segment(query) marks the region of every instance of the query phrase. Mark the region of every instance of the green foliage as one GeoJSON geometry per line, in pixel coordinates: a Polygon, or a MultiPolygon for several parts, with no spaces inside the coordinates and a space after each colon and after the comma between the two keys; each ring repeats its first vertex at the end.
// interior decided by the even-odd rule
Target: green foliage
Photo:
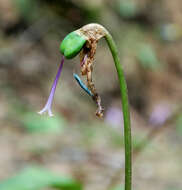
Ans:
{"type": "Polygon", "coordinates": [[[37,132],[52,133],[61,132],[64,128],[65,122],[63,118],[59,116],[49,117],[45,116],[41,116],[36,113],[30,113],[32,112],[25,114],[23,118],[23,123],[25,127],[28,131],[33,133],[37,132]]]}
{"type": "Polygon", "coordinates": [[[60,52],[68,59],[70,59],[74,57],[79,53],[86,41],[86,39],[82,36],[78,35],[76,32],[72,32],[70,33],[65,37],[60,45],[60,52]]]}
{"type": "Polygon", "coordinates": [[[135,2],[131,0],[120,0],[119,3],[118,8],[119,14],[123,17],[127,18],[131,18],[135,16],[137,14],[138,10],[135,2]]]}
{"type": "Polygon", "coordinates": [[[137,55],[136,55],[138,59],[143,67],[151,69],[155,69],[159,67],[160,65],[160,63],[153,48],[148,44],[142,43],[144,44],[140,44],[138,50],[137,55]]]}
{"type": "Polygon", "coordinates": [[[55,189],[66,190],[82,190],[82,186],[74,180],[72,178],[63,176],[56,175],[45,169],[38,167],[34,167],[36,166],[25,169],[15,176],[8,179],[0,183],[0,189],[3,190],[42,190],[47,187],[54,187],[55,189]]]}
{"type": "Polygon", "coordinates": [[[28,22],[33,20],[37,18],[38,16],[38,11],[39,13],[37,1],[35,0],[15,0],[14,2],[17,9],[20,15],[27,21],[28,21],[28,22]]]}

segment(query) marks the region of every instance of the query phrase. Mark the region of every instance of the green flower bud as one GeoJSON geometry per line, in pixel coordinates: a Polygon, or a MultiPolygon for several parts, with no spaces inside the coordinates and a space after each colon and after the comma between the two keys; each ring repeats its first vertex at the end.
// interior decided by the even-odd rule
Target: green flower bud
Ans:
{"type": "Polygon", "coordinates": [[[70,59],[74,57],[79,53],[86,41],[86,39],[82,36],[78,34],[74,31],[74,32],[69,33],[63,40],[61,44],[60,45],[60,52],[68,59],[70,59]]]}

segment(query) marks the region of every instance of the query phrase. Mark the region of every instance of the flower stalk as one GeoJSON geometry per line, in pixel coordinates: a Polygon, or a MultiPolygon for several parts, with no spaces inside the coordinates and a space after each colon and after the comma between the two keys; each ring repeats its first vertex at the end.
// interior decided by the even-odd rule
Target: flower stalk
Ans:
{"type": "Polygon", "coordinates": [[[119,80],[121,97],[123,114],[124,124],[124,133],[125,151],[125,190],[131,190],[132,186],[132,147],[131,130],[130,113],[129,108],[128,93],[126,81],[124,75],[123,69],[121,64],[120,63],[117,50],[116,45],[112,37],[108,32],[107,35],[105,37],[113,57],[115,65],[117,72],[118,78],[119,80]]]}

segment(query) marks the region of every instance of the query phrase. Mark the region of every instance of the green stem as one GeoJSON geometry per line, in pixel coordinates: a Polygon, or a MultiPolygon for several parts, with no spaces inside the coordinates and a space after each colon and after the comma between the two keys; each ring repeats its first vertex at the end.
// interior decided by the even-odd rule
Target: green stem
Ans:
{"type": "Polygon", "coordinates": [[[128,95],[127,86],[124,75],[123,69],[118,56],[118,53],[116,45],[112,37],[108,32],[105,37],[113,57],[114,61],[118,76],[120,87],[121,99],[122,103],[122,107],[124,122],[124,133],[125,151],[125,190],[131,190],[132,180],[132,153],[131,148],[132,150],[131,139],[131,134],[130,115],[129,106],[128,95]]]}

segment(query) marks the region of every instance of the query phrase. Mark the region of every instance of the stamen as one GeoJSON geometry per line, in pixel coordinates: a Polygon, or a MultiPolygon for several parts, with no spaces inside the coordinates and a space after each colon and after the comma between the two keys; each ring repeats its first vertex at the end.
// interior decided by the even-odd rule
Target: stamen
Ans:
{"type": "Polygon", "coordinates": [[[79,85],[86,93],[92,97],[94,95],[92,93],[88,88],[83,82],[78,75],[74,73],[73,75],[75,79],[79,85]]]}
{"type": "Polygon", "coordinates": [[[49,116],[53,116],[51,108],[52,106],[54,96],[58,80],[59,80],[61,73],[64,61],[64,56],[63,56],[59,67],[58,70],[58,71],[55,78],[54,82],[52,86],[50,94],[46,104],[42,110],[37,113],[42,114],[47,111],[49,116]]]}

